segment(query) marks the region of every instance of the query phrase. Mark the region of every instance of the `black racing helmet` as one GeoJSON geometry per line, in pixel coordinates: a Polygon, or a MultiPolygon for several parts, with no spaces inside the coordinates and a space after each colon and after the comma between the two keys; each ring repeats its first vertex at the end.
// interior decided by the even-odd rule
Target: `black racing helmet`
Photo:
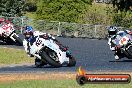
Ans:
{"type": "Polygon", "coordinates": [[[108,28],[108,32],[109,36],[116,35],[117,31],[118,33],[118,28],[115,26],[111,26],[108,28]]]}

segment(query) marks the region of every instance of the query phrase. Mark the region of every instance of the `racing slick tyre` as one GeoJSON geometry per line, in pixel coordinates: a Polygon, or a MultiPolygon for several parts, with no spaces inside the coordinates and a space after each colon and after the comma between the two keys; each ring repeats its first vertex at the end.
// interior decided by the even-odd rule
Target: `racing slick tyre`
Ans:
{"type": "Polygon", "coordinates": [[[21,47],[23,44],[23,43],[21,39],[15,34],[14,33],[13,38],[16,39],[16,43],[18,43],[21,47]]]}
{"type": "Polygon", "coordinates": [[[61,67],[62,66],[59,61],[59,59],[55,52],[51,50],[48,49],[48,50],[45,51],[47,52],[43,51],[42,52],[42,58],[44,58],[47,62],[49,65],[56,67],[61,67]]]}
{"type": "Polygon", "coordinates": [[[132,59],[132,45],[127,45],[126,50],[125,52],[124,52],[126,56],[128,59],[132,59]]]}
{"type": "Polygon", "coordinates": [[[39,68],[40,68],[43,66],[47,64],[43,62],[43,61],[36,57],[35,62],[35,66],[39,68]]]}
{"type": "Polygon", "coordinates": [[[71,67],[76,65],[76,61],[74,57],[70,56],[69,59],[69,64],[66,66],[71,67]]]}

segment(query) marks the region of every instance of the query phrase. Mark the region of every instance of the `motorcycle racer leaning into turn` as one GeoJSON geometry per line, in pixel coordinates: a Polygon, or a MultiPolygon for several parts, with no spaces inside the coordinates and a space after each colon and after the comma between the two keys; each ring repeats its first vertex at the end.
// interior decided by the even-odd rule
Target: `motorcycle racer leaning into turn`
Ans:
{"type": "Polygon", "coordinates": [[[40,31],[34,31],[32,26],[26,26],[23,34],[24,34],[25,38],[26,42],[27,40],[27,44],[28,45],[24,46],[28,48],[25,48],[26,53],[31,57],[33,57],[32,53],[31,55],[32,48],[31,47],[36,40],[36,39],[39,35],[43,34],[43,36],[45,39],[50,38],[54,40],[54,41],[58,41],[55,39],[56,38],[51,35],[51,34],[39,32],[40,31]]]}
{"type": "Polygon", "coordinates": [[[69,48],[63,45],[54,37],[50,34],[48,33],[44,33],[37,31],[33,31],[33,28],[30,26],[26,26],[25,30],[24,31],[25,39],[23,41],[23,45],[27,54],[31,57],[35,57],[35,66],[37,67],[41,67],[45,65],[50,65],[56,67],[60,67],[64,65],[69,67],[74,66],[76,65],[76,61],[74,57],[71,54],[68,49],[69,48]]]}
{"type": "MultiPolygon", "coordinates": [[[[120,46],[119,42],[124,35],[128,36],[131,35],[132,35],[132,32],[128,30],[121,31],[120,32],[116,26],[110,26],[108,29],[108,45],[110,46],[110,50],[115,51],[115,54],[114,55],[116,60],[118,60],[124,56],[122,56],[123,54],[121,52],[121,48],[120,50],[121,44],[120,46]]],[[[125,40],[124,39],[124,41],[125,41],[125,40]]]]}

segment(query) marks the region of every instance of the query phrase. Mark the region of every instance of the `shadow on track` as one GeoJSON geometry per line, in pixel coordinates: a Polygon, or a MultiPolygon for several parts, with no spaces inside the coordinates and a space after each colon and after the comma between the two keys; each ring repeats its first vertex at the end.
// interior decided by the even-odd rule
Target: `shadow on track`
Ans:
{"type": "Polygon", "coordinates": [[[13,45],[18,46],[23,46],[18,44],[19,43],[13,42],[7,42],[9,43],[1,41],[0,40],[0,45],[13,45]]]}
{"type": "MultiPolygon", "coordinates": [[[[55,67],[50,65],[46,65],[41,67],[37,67],[34,65],[31,66],[34,68],[73,68],[71,67],[65,66],[55,67]]],[[[73,67],[75,67],[74,65],[73,67]]]]}
{"type": "Polygon", "coordinates": [[[112,61],[108,61],[111,62],[116,62],[114,63],[120,62],[118,63],[123,62],[132,62],[132,60],[116,60],[112,61]]]}
{"type": "Polygon", "coordinates": [[[70,72],[68,71],[72,72],[76,70],[76,67],[64,67],[56,68],[52,66],[46,65],[48,66],[44,66],[40,68],[36,68],[35,65],[23,65],[21,66],[11,66],[13,67],[9,66],[5,67],[0,67],[0,73],[23,73],[27,72],[25,73],[30,72],[55,72],[66,71],[70,72]]]}

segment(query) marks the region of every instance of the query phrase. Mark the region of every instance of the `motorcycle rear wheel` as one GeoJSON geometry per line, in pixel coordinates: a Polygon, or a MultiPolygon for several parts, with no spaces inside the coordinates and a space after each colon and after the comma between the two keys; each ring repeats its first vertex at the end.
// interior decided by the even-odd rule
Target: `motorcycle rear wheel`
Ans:
{"type": "Polygon", "coordinates": [[[16,43],[18,43],[21,47],[23,44],[22,40],[18,37],[17,36],[15,33],[13,36],[14,39],[16,39],[16,43]]]}

